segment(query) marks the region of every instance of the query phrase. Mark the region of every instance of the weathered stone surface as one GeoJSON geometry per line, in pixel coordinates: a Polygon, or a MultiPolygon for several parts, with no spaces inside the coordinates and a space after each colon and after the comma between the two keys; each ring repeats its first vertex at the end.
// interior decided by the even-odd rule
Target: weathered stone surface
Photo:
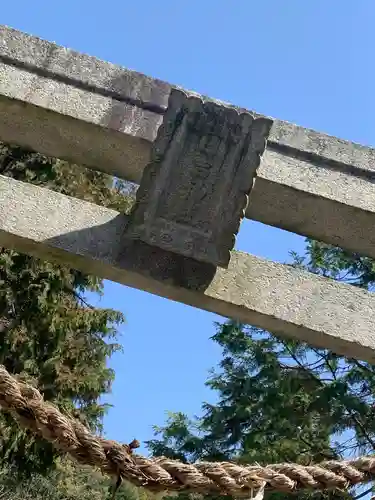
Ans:
{"type": "Polygon", "coordinates": [[[150,164],[146,167],[137,195],[137,200],[126,233],[127,237],[140,240],[172,252],[216,265],[227,266],[237,233],[247,205],[248,199],[266,142],[273,121],[260,117],[256,118],[250,113],[236,110],[176,89],[171,94],[167,111],[154,144],[150,164]]]}
{"type": "Polygon", "coordinates": [[[150,160],[150,145],[156,136],[158,128],[162,120],[162,116],[126,103],[66,84],[60,81],[39,76],[29,72],[0,62],[0,140],[31,148],[49,156],[53,156],[133,180],[140,180],[145,164],[150,160]]]}
{"type": "Polygon", "coordinates": [[[6,26],[0,26],[0,61],[6,64],[15,66],[20,69],[24,69],[39,76],[43,76],[100,95],[144,107],[142,108],[156,111],[160,113],[167,105],[170,89],[170,84],[98,59],[92,56],[86,55],[27,34],[6,26]]]}
{"type": "Polygon", "coordinates": [[[375,294],[283,265],[238,252],[233,252],[228,269],[221,269],[161,250],[138,241],[130,241],[128,247],[124,249],[123,233],[127,221],[126,217],[114,211],[8,178],[0,176],[0,245],[56,262],[60,262],[80,270],[161,296],[263,328],[278,334],[296,338],[315,346],[330,349],[339,354],[375,363],[375,294]]]}
{"type": "Polygon", "coordinates": [[[375,173],[371,172],[371,156],[373,150],[368,149],[368,155],[363,157],[363,168],[346,165],[342,163],[329,163],[328,158],[311,159],[285,154],[275,150],[269,145],[263,156],[262,161],[257,173],[257,179],[250,198],[246,216],[252,219],[297,233],[375,258],[375,233],[373,229],[375,222],[375,173]]]}
{"type": "Polygon", "coordinates": [[[371,174],[375,172],[375,149],[310,129],[306,128],[281,120],[275,119],[270,133],[268,145],[270,149],[281,152],[287,156],[303,159],[325,165],[334,169],[343,170],[361,169],[371,174]]]}
{"type": "MultiPolygon", "coordinates": [[[[59,157],[139,183],[145,166],[150,160],[151,144],[162,121],[162,110],[166,107],[171,86],[167,84],[86,55],[80,54],[3,26],[0,31],[0,140],[27,146],[47,155],[59,157]]],[[[375,258],[375,149],[363,146],[276,119],[271,129],[268,142],[246,212],[247,217],[342,247],[375,258]]]]}

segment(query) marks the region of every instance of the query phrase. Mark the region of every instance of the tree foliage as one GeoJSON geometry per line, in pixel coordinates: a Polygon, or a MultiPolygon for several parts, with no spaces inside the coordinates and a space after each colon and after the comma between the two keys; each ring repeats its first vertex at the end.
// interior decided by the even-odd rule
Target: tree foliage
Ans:
{"type": "MultiPolygon", "coordinates": [[[[295,462],[307,465],[324,459],[341,458],[360,453],[373,453],[375,449],[375,367],[367,363],[338,356],[328,350],[314,348],[304,343],[275,336],[268,332],[232,321],[218,325],[213,340],[222,348],[222,358],[217,368],[211,372],[206,385],[216,393],[217,401],[213,404],[203,403],[201,416],[193,419],[181,413],[171,414],[165,426],[155,429],[156,438],[148,443],[153,454],[170,456],[191,462],[199,459],[214,460],[234,460],[240,463],[260,463],[295,462]]],[[[371,290],[375,282],[375,264],[372,259],[350,254],[338,248],[308,240],[304,257],[293,254],[293,265],[304,268],[311,272],[371,290]]],[[[330,496],[345,497],[344,493],[305,493],[298,496],[330,496]]],[[[285,495],[272,494],[279,499],[285,495]]]]}
{"type": "MultiPolygon", "coordinates": [[[[116,340],[117,329],[123,320],[122,313],[109,309],[92,308],[87,302],[84,294],[88,292],[102,294],[103,282],[94,276],[89,276],[65,266],[53,264],[0,247],[0,362],[11,372],[38,386],[47,401],[52,401],[64,411],[82,420],[94,430],[100,431],[102,418],[107,407],[100,403],[100,396],[110,391],[114,373],[106,364],[111,355],[120,348],[116,340]]],[[[0,174],[123,211],[129,208],[131,199],[125,185],[104,174],[25,150],[16,146],[0,144],[0,174]]],[[[20,471],[38,471],[44,474],[55,461],[55,454],[51,446],[19,428],[8,415],[0,415],[0,459],[4,465],[13,466],[20,471]]]]}
{"type": "MultiPolygon", "coordinates": [[[[211,372],[207,384],[218,397],[214,404],[203,403],[201,416],[192,420],[182,413],[172,414],[164,427],[156,429],[156,438],[148,443],[152,452],[190,461],[201,460],[235,460],[241,463],[270,463],[284,461],[306,464],[328,458],[340,458],[355,453],[375,452],[374,394],[375,370],[370,364],[342,357],[323,349],[319,349],[232,321],[217,325],[213,340],[220,345],[223,355],[218,367],[211,372]]],[[[64,411],[81,419],[94,430],[99,431],[106,407],[100,403],[100,396],[109,391],[114,374],[107,366],[107,360],[119,347],[116,336],[118,326],[123,320],[122,315],[113,310],[92,308],[85,297],[86,292],[102,293],[103,284],[99,279],[62,266],[55,265],[5,249],[0,249],[0,361],[10,371],[37,385],[46,399],[54,402],[64,411]]],[[[0,487],[6,485],[9,500],[21,495],[54,499],[93,496],[105,498],[110,484],[95,472],[57,458],[52,447],[19,428],[8,415],[0,417],[1,460],[7,474],[0,476],[0,487]],[[16,479],[14,469],[29,473],[29,479],[16,479]]],[[[0,174],[123,211],[129,209],[129,191],[124,184],[106,175],[14,147],[0,145],[0,174]]],[[[375,282],[375,264],[373,260],[308,239],[304,257],[293,254],[293,264],[318,274],[371,290],[375,282]]],[[[304,492],[299,497],[319,497],[342,498],[347,495],[339,491],[327,494],[304,492]]],[[[139,497],[140,493],[123,488],[118,495],[139,497]]],[[[279,500],[285,495],[272,494],[279,500]]]]}
{"type": "MultiPolygon", "coordinates": [[[[72,461],[67,458],[56,459],[56,466],[45,474],[34,473],[27,477],[19,477],[4,467],[0,474],[0,500],[107,500],[113,497],[115,481],[107,476],[103,476],[98,470],[90,466],[83,466],[72,461]]],[[[145,490],[136,488],[127,483],[123,483],[117,490],[115,496],[116,500],[152,500],[145,490]]]]}

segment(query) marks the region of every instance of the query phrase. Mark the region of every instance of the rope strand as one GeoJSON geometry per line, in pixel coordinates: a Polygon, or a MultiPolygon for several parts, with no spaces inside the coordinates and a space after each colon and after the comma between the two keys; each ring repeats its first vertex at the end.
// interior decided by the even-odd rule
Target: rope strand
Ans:
{"type": "Polygon", "coordinates": [[[4,366],[0,366],[0,407],[13,415],[20,425],[50,442],[60,451],[67,453],[80,463],[98,467],[104,472],[117,478],[121,477],[137,486],[142,486],[153,492],[172,492],[187,491],[204,494],[214,494],[229,495],[236,497],[252,497],[254,491],[260,491],[264,486],[269,490],[288,492],[306,488],[318,490],[333,489],[346,489],[356,484],[375,480],[375,457],[361,457],[353,460],[341,461],[331,460],[308,466],[293,464],[282,464],[245,466],[227,462],[198,462],[194,464],[187,464],[163,457],[148,459],[132,452],[138,443],[134,441],[128,445],[94,436],[81,422],[62,413],[54,406],[44,401],[40,391],[18,380],[7,372],[4,366]]]}

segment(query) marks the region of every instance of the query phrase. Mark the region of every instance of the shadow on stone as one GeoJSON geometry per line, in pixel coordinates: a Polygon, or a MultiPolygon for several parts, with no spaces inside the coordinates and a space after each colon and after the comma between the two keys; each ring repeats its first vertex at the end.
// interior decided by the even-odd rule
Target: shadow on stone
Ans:
{"type": "Polygon", "coordinates": [[[155,280],[166,285],[170,285],[196,291],[204,291],[211,283],[217,270],[214,265],[201,262],[172,253],[147,244],[141,241],[131,240],[124,237],[124,233],[128,217],[124,215],[118,215],[107,222],[89,228],[62,234],[44,241],[51,249],[51,255],[56,253],[56,257],[60,250],[91,261],[93,272],[102,265],[112,266],[120,272],[132,272],[155,280]]]}

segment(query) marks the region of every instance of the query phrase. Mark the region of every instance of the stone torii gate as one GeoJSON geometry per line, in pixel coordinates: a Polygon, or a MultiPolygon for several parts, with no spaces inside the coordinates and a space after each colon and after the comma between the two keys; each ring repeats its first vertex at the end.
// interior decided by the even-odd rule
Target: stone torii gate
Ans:
{"type": "MultiPolygon", "coordinates": [[[[26,147],[141,184],[131,216],[0,175],[0,245],[75,268],[95,275],[266,329],[280,335],[288,335],[348,357],[375,362],[375,296],[368,292],[293,268],[233,250],[235,237],[244,216],[375,258],[375,150],[229,105],[58,46],[7,27],[0,27],[0,140],[26,147]]],[[[294,468],[291,473],[285,464],[278,466],[245,468],[227,464],[192,466],[171,461],[153,462],[131,455],[131,447],[125,451],[113,445],[91,436],[76,423],[67,422],[57,410],[46,410],[40,398],[0,369],[0,387],[12,388],[13,397],[0,396],[0,406],[17,413],[20,400],[37,411],[52,412],[58,428],[62,421],[80,447],[75,457],[82,460],[84,445],[87,461],[152,488],[230,493],[244,497],[261,479],[269,486],[290,491],[297,485],[343,487],[375,476],[375,459],[325,465],[325,469],[294,468]],[[96,456],[87,451],[94,442],[96,456]]],[[[34,422],[28,426],[50,440],[54,431],[34,422]]],[[[61,442],[61,435],[53,435],[62,448],[72,453],[73,445],[61,442]]]]}
{"type": "Polygon", "coordinates": [[[371,362],[375,360],[375,297],[370,293],[282,265],[232,250],[242,215],[375,258],[375,150],[332,137],[285,122],[271,119],[173,87],[168,84],[61,47],[6,27],[0,27],[0,140],[25,146],[49,156],[58,157],[140,183],[137,207],[131,218],[108,209],[8,178],[0,177],[0,244],[30,254],[66,264],[86,272],[267,329],[277,334],[286,334],[347,356],[358,357],[371,362]]]}

